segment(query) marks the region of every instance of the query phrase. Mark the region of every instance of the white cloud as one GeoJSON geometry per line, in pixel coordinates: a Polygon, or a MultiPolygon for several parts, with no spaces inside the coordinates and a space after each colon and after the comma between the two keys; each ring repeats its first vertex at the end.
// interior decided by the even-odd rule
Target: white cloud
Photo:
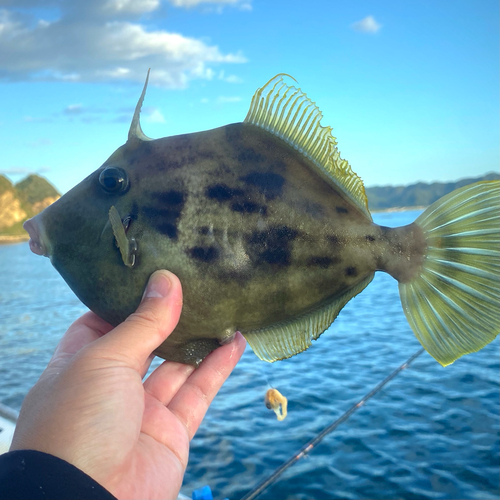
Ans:
{"type": "Polygon", "coordinates": [[[47,166],[42,166],[35,169],[27,167],[18,167],[0,168],[0,174],[16,178],[13,180],[16,181],[20,177],[24,177],[33,173],[42,174],[49,172],[51,169],[47,166]]]}
{"type": "MultiPolygon", "coordinates": [[[[158,8],[161,0],[107,0],[104,4],[96,0],[62,2],[59,18],[50,22],[42,22],[33,14],[21,14],[5,9],[0,9],[0,80],[48,80],[93,82],[122,80],[143,82],[148,68],[152,68],[151,83],[172,88],[185,87],[191,79],[212,79],[216,73],[214,67],[226,64],[244,63],[247,59],[240,53],[224,53],[215,45],[210,45],[200,40],[159,29],[150,29],[143,24],[122,18],[134,18],[158,8]]],[[[29,0],[20,0],[21,4],[30,4],[29,0]]],[[[223,3],[235,3],[236,0],[227,0],[223,3]]],[[[180,2],[193,0],[174,0],[180,2]]]]}
{"type": "Polygon", "coordinates": [[[230,83],[242,83],[243,81],[243,79],[235,75],[229,75],[223,79],[227,82],[230,83]]]}
{"type": "Polygon", "coordinates": [[[44,117],[34,117],[29,115],[23,117],[24,122],[29,123],[41,123],[50,122],[51,120],[50,118],[44,117]]]}
{"type": "Polygon", "coordinates": [[[235,96],[219,96],[216,101],[220,104],[231,103],[239,102],[243,99],[241,97],[235,96]]]}
{"type": "Polygon", "coordinates": [[[166,120],[161,112],[158,108],[154,107],[144,107],[141,112],[141,117],[145,117],[144,118],[146,122],[155,123],[166,123],[166,120]]]}
{"type": "Polygon", "coordinates": [[[25,167],[9,167],[11,168],[6,168],[0,169],[0,174],[11,175],[24,175],[28,174],[33,173],[33,169],[32,169],[25,167]]]}
{"type": "Polygon", "coordinates": [[[243,79],[235,75],[225,75],[225,71],[221,70],[219,73],[218,78],[228,83],[242,83],[243,79]]]}
{"type": "Polygon", "coordinates": [[[373,16],[370,15],[356,22],[351,25],[354,30],[360,32],[373,34],[378,32],[381,29],[382,25],[377,22],[373,16]]]}
{"type": "Polygon", "coordinates": [[[38,148],[48,146],[52,144],[52,140],[47,138],[42,138],[32,141],[25,142],[25,145],[31,148],[38,148]]]}
{"type": "Polygon", "coordinates": [[[121,13],[140,14],[153,11],[157,9],[160,5],[160,0],[107,0],[102,7],[103,12],[107,11],[111,13],[121,13]]]}
{"type": "Polygon", "coordinates": [[[71,104],[66,107],[63,111],[64,114],[71,115],[77,115],[82,113],[83,111],[83,105],[81,104],[71,104]]]}
{"type": "Polygon", "coordinates": [[[190,8],[195,7],[199,5],[210,5],[214,6],[221,7],[228,5],[238,7],[243,10],[252,10],[251,0],[169,0],[170,3],[176,7],[190,8]]]}

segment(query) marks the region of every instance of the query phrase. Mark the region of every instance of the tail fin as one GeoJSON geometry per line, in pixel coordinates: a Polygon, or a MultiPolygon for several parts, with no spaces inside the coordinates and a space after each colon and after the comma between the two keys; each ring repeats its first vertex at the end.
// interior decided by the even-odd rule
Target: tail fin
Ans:
{"type": "Polygon", "coordinates": [[[424,231],[428,247],[426,258],[418,277],[408,283],[398,284],[404,311],[411,327],[424,348],[443,366],[450,364],[462,355],[477,351],[493,340],[500,331],[500,181],[490,181],[472,184],[454,191],[431,205],[415,222],[424,231]]]}

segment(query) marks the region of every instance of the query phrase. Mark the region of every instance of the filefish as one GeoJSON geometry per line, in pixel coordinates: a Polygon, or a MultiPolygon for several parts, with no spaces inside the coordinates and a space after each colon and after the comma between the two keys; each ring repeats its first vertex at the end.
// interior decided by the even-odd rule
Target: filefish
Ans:
{"type": "Polygon", "coordinates": [[[466,353],[477,351],[497,337],[500,323],[500,182],[480,182],[457,190],[431,205],[414,223],[396,229],[373,224],[363,183],[340,154],[331,128],[320,125],[322,113],[303,91],[281,73],[255,92],[245,121],[210,130],[152,140],[141,130],[140,113],[148,82],[149,72],[125,142],[93,173],[41,213],[25,223],[33,253],[45,255],[84,304],[109,323],[116,326],[136,309],[150,274],[161,267],[177,274],[183,284],[184,306],[176,331],[154,352],[165,359],[197,365],[212,351],[230,340],[240,330],[258,357],[270,362],[290,357],[305,350],[331,325],[343,307],[369,284],[378,270],[388,273],[398,281],[404,312],[418,340],[439,363],[447,365],[466,353]]]}

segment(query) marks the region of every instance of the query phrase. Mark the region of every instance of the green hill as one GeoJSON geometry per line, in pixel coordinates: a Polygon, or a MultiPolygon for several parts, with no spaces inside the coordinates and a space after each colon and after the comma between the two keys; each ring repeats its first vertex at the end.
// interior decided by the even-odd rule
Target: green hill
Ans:
{"type": "Polygon", "coordinates": [[[4,176],[0,174],[0,195],[1,195],[8,191],[14,191],[14,187],[10,181],[9,179],[8,179],[4,176]]]}
{"type": "Polygon", "coordinates": [[[44,178],[34,174],[27,177],[27,178],[15,185],[15,187],[21,198],[30,205],[34,205],[35,203],[40,202],[47,198],[59,197],[60,195],[56,189],[44,178]]]}
{"type": "Polygon", "coordinates": [[[61,196],[54,187],[45,179],[37,175],[31,175],[22,181],[14,185],[5,177],[0,174],[0,243],[3,241],[13,241],[17,239],[27,239],[27,235],[22,226],[23,222],[27,219],[37,214],[61,196]]]}
{"type": "Polygon", "coordinates": [[[454,182],[442,183],[419,183],[406,186],[396,186],[372,187],[366,189],[370,210],[384,210],[394,208],[417,207],[424,207],[429,205],[443,196],[456,189],[475,182],[486,180],[496,180],[500,179],[500,174],[496,173],[491,173],[480,177],[463,179],[454,182]]]}

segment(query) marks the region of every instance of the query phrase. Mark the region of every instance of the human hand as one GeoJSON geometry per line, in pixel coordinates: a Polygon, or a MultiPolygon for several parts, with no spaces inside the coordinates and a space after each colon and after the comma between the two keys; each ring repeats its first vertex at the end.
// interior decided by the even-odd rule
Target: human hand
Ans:
{"type": "Polygon", "coordinates": [[[158,271],[151,277],[142,302],[136,312],[114,329],[93,313],[87,313],[71,325],[59,344],[48,366],[23,403],[11,450],[30,449],[45,452],[63,459],[85,472],[118,498],[177,498],[188,459],[189,443],[197,430],[212,400],[240,358],[245,347],[244,338],[238,333],[232,343],[222,346],[208,356],[196,370],[191,366],[165,361],[142,383],[153,358],[151,354],[170,334],[178,322],[182,306],[182,293],[179,279],[167,271],[158,271]]]}

